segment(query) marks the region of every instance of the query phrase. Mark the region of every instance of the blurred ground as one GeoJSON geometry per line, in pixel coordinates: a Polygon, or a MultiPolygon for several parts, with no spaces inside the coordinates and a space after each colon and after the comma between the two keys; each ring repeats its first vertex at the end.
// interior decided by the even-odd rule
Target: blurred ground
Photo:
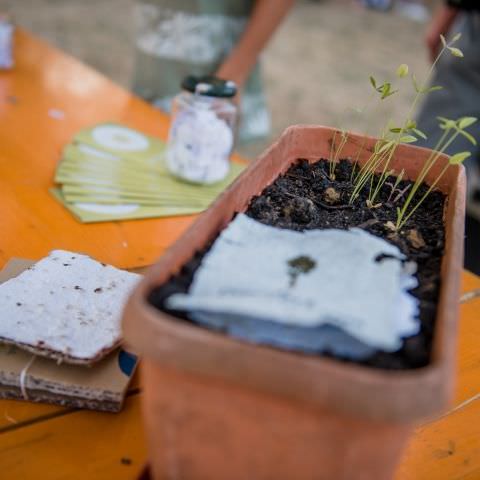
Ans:
{"type": "MultiPolygon", "coordinates": [[[[391,77],[399,63],[407,63],[420,79],[428,67],[423,42],[424,24],[407,19],[397,13],[381,13],[363,9],[354,0],[299,0],[290,16],[280,29],[263,56],[264,74],[273,125],[273,135],[277,136],[286,126],[297,123],[337,124],[347,107],[363,107],[371,90],[367,76],[373,75],[382,81],[391,77]]],[[[128,88],[133,74],[132,39],[134,28],[132,13],[134,0],[2,0],[10,8],[18,24],[84,61],[128,88]]],[[[371,130],[372,134],[388,114],[397,117],[408,109],[412,86],[405,80],[397,97],[389,100],[387,112],[373,116],[371,130]]],[[[358,116],[355,125],[347,121],[345,126],[365,130],[365,119],[360,124],[358,116]]],[[[262,146],[255,145],[242,150],[253,156],[262,146]]],[[[354,117],[349,111],[345,118],[354,117]]]]}

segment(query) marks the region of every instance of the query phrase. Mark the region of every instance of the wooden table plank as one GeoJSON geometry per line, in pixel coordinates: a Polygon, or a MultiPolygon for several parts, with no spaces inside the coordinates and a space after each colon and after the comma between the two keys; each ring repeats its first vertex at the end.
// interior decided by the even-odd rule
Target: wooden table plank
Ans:
{"type": "MultiPolygon", "coordinates": [[[[480,298],[477,297],[461,305],[457,385],[454,403],[450,412],[438,420],[420,427],[411,441],[404,456],[396,480],[480,480],[480,303],[480,298]],[[462,408],[454,411],[455,407],[460,405],[478,395],[478,400],[473,400],[462,408]]],[[[465,271],[463,278],[462,292],[472,291],[480,288],[480,278],[465,271]]]]}
{"type": "Polygon", "coordinates": [[[191,222],[193,217],[179,217],[93,224],[84,225],[76,221],[48,192],[62,149],[79,129],[104,121],[119,121],[151,135],[166,138],[168,127],[168,117],[83,64],[21,31],[16,34],[16,66],[14,70],[0,73],[0,229],[2,236],[0,243],[0,267],[12,256],[33,259],[41,258],[54,248],[62,248],[87,253],[102,261],[126,268],[151,264],[184,230],[191,222]],[[49,117],[49,109],[58,109],[66,114],[61,120],[49,117]]]}
{"type": "Polygon", "coordinates": [[[0,435],[0,462],[2,474],[7,474],[5,478],[20,479],[25,480],[43,478],[51,480],[80,479],[96,480],[113,479],[118,480],[135,478],[146,459],[146,450],[140,418],[139,395],[127,398],[125,408],[121,415],[82,411],[35,424],[0,435]]]}

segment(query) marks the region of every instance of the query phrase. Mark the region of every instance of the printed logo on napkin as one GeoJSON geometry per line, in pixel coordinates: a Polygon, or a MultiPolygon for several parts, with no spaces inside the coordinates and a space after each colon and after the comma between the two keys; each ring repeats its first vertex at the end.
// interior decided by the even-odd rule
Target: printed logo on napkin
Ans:
{"type": "Polygon", "coordinates": [[[335,326],[368,346],[387,351],[395,351],[401,347],[403,337],[417,333],[419,328],[417,300],[406,291],[417,286],[417,281],[404,265],[404,257],[398,248],[362,230],[316,230],[303,233],[266,226],[240,213],[220,235],[198,269],[188,294],[175,294],[167,300],[168,308],[201,314],[205,322],[210,313],[217,321],[220,314],[246,317],[285,325],[313,329],[321,325],[335,326]]]}
{"type": "Polygon", "coordinates": [[[148,136],[125,126],[113,123],[106,123],[97,125],[91,128],[82,130],[74,136],[74,142],[88,145],[98,150],[111,153],[113,155],[124,159],[148,162],[150,164],[157,162],[162,158],[165,146],[163,142],[151,136],[148,136]]]}
{"type": "Polygon", "coordinates": [[[84,255],[67,251],[55,250],[18,276],[0,284],[0,342],[12,344],[36,354],[76,364],[90,364],[99,360],[119,345],[120,339],[120,318],[123,307],[128,295],[140,276],[136,274],[120,270],[96,261],[84,255]]]}

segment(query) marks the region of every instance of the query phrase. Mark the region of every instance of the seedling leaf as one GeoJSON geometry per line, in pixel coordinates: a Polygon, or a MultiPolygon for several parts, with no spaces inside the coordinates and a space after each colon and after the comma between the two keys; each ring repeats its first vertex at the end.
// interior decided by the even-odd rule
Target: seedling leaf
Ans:
{"type": "Polygon", "coordinates": [[[415,74],[412,74],[412,80],[414,88],[417,93],[421,93],[420,88],[418,85],[417,80],[415,74]]]}
{"type": "Polygon", "coordinates": [[[387,93],[383,93],[381,98],[384,99],[389,97],[398,92],[398,90],[388,90],[388,92],[387,93]]]}
{"type": "Polygon", "coordinates": [[[378,151],[379,154],[384,152],[394,145],[395,142],[393,141],[389,141],[385,143],[378,151]]]}
{"type": "Polygon", "coordinates": [[[454,36],[451,41],[451,45],[452,44],[456,42],[461,38],[462,34],[462,32],[461,34],[460,32],[455,35],[454,36]]]}
{"type": "Polygon", "coordinates": [[[465,57],[464,56],[463,52],[459,49],[455,47],[447,47],[454,56],[461,58],[465,57]]]}
{"type": "Polygon", "coordinates": [[[437,85],[438,86],[433,86],[429,87],[426,91],[428,93],[440,90],[444,89],[443,88],[443,86],[437,85]]]}
{"type": "Polygon", "coordinates": [[[417,141],[417,138],[412,135],[406,135],[402,137],[401,136],[400,141],[402,143],[413,143],[417,141]]]}
{"type": "Polygon", "coordinates": [[[477,145],[477,142],[475,138],[469,133],[463,130],[459,130],[458,133],[459,133],[470,141],[473,145],[477,145]]]}
{"type": "Polygon", "coordinates": [[[449,162],[452,165],[458,165],[464,162],[465,160],[466,159],[471,156],[471,153],[469,152],[460,152],[450,157],[449,162]]]}
{"type": "Polygon", "coordinates": [[[440,34],[440,37],[443,47],[446,47],[447,43],[445,38],[444,35],[440,34]]]}
{"type": "Polygon", "coordinates": [[[402,78],[408,75],[409,71],[409,68],[407,64],[401,64],[397,69],[396,73],[399,78],[402,78]]]}
{"type": "Polygon", "coordinates": [[[476,117],[461,117],[463,118],[459,119],[458,124],[459,128],[463,130],[463,129],[467,128],[475,123],[476,123],[477,119],[476,117]]]}
{"type": "Polygon", "coordinates": [[[370,82],[374,89],[377,90],[377,86],[375,78],[372,76],[369,77],[370,81],[370,82]]]}
{"type": "Polygon", "coordinates": [[[416,128],[413,128],[412,131],[418,136],[424,139],[427,139],[427,135],[423,132],[420,130],[416,128]]]}
{"type": "Polygon", "coordinates": [[[455,128],[457,127],[456,122],[453,120],[443,117],[437,117],[437,118],[440,122],[440,123],[439,127],[444,130],[455,128]]]}

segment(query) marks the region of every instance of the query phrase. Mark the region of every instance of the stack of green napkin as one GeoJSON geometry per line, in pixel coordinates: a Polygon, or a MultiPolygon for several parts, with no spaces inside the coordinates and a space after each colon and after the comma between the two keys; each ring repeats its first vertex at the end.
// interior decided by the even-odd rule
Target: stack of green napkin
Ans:
{"type": "Polygon", "coordinates": [[[232,181],[244,168],[237,164],[232,164],[231,171],[225,180],[210,186],[202,186],[186,183],[171,176],[164,165],[164,156],[165,144],[158,139],[117,124],[105,123],[81,131],[74,137],[73,142],[65,147],[61,161],[56,169],[55,180],[59,187],[52,189],[52,194],[82,222],[94,222],[191,214],[200,212],[207,208],[212,202],[232,181]]]}

